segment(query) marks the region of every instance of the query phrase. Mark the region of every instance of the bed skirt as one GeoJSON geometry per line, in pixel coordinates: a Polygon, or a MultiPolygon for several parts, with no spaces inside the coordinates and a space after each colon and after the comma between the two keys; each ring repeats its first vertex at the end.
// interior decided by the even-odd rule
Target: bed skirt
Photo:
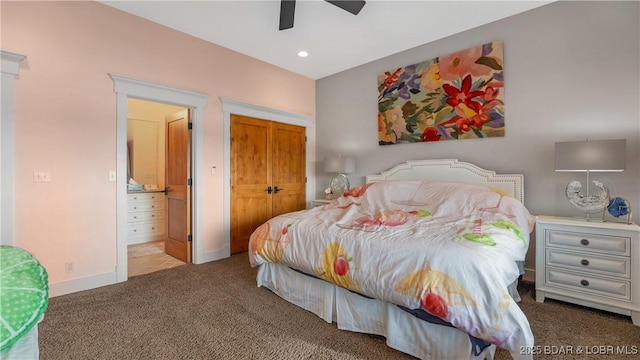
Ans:
{"type": "Polygon", "coordinates": [[[392,304],[380,300],[367,298],[322,280],[307,276],[284,266],[270,263],[266,263],[259,266],[256,285],[265,287],[289,302],[313,313],[328,322],[336,322],[338,329],[384,336],[388,346],[421,359],[450,359],[454,360],[465,359],[493,359],[496,349],[495,345],[488,346],[478,355],[474,355],[473,346],[467,334],[455,328],[434,324],[421,320],[392,304]]]}
{"type": "MultiPolygon", "coordinates": [[[[39,359],[38,330],[38,324],[36,324],[33,328],[26,333],[17,341],[12,345],[0,353],[0,359],[5,360],[23,360],[27,359],[31,360],[35,360],[39,359]]],[[[41,318],[38,323],[42,320],[41,318]]]]}

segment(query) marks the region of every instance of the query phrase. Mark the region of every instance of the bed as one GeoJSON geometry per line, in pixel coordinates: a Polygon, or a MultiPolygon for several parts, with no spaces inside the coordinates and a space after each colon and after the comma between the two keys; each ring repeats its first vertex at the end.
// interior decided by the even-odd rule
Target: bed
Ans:
{"type": "Polygon", "coordinates": [[[37,326],[43,318],[48,302],[48,274],[44,267],[26,250],[16,247],[2,245],[0,251],[0,358],[8,360],[17,359],[39,359],[38,334],[37,326]]]}
{"type": "Polygon", "coordinates": [[[249,257],[252,266],[259,266],[256,285],[266,287],[284,299],[317,315],[328,322],[335,322],[340,329],[384,336],[388,346],[422,359],[493,359],[496,347],[507,349],[515,360],[531,358],[525,350],[535,345],[528,320],[518,306],[517,281],[523,270],[523,265],[535,219],[523,205],[523,174],[500,174],[452,159],[407,161],[377,175],[367,176],[365,185],[351,189],[339,198],[327,205],[277,216],[257,228],[250,238],[249,257]]]}

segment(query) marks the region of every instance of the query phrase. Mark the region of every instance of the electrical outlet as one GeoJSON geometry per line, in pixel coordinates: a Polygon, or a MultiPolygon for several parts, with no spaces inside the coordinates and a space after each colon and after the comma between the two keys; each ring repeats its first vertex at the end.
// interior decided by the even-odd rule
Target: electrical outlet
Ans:
{"type": "Polygon", "coordinates": [[[68,261],[66,262],[65,263],[65,273],[74,273],[75,269],[75,265],[73,261],[68,261]]]}

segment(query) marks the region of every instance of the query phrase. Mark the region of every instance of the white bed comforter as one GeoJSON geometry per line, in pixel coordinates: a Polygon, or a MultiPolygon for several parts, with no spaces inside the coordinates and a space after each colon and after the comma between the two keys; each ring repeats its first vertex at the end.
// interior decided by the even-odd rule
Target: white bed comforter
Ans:
{"type": "Polygon", "coordinates": [[[522,350],[535,344],[527,319],[509,293],[508,288],[520,275],[516,261],[524,261],[535,219],[518,200],[497,190],[473,185],[445,182],[394,181],[369,184],[351,190],[331,204],[278,216],[261,225],[251,236],[249,254],[252,267],[267,262],[278,263],[320,278],[358,293],[412,309],[421,309],[444,320],[473,336],[509,350],[516,359],[522,350]]]}

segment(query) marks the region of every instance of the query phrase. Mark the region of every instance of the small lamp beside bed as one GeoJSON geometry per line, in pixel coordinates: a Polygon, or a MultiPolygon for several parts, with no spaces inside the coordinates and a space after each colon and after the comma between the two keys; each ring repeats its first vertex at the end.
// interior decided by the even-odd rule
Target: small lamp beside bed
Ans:
{"type": "Polygon", "coordinates": [[[572,206],[583,213],[585,221],[592,221],[591,214],[603,212],[603,217],[611,201],[610,191],[602,182],[595,180],[590,181],[590,173],[621,172],[625,170],[626,164],[626,139],[604,140],[588,140],[583,141],[561,142],[555,143],[555,172],[569,172],[586,173],[585,195],[582,191],[582,183],[577,180],[571,180],[567,185],[565,193],[567,199],[572,206]],[[598,191],[594,193],[590,192],[591,182],[598,191]]]}
{"type": "Polygon", "coordinates": [[[329,156],[325,158],[324,171],[328,173],[337,173],[331,180],[330,184],[331,194],[335,197],[339,197],[350,188],[349,180],[345,174],[353,173],[355,170],[355,159],[351,157],[347,157],[339,155],[337,156],[329,156]]]}

